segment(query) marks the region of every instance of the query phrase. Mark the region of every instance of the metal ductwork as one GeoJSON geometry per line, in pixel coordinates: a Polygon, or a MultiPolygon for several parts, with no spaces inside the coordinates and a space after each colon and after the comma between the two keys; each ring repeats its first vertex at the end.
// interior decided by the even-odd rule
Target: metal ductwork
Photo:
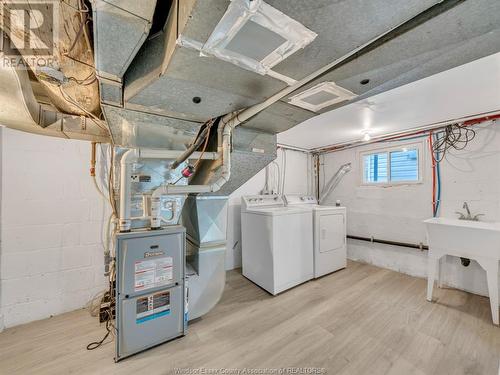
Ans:
{"type": "Polygon", "coordinates": [[[186,273],[189,292],[189,320],[194,320],[209,312],[219,301],[223,293],[226,279],[225,258],[226,243],[210,246],[201,246],[188,241],[187,246],[187,268],[186,273]]]}
{"type": "Polygon", "coordinates": [[[174,150],[184,150],[186,144],[189,144],[195,137],[201,124],[154,114],[125,109],[108,105],[103,105],[103,110],[107,120],[114,143],[123,147],[134,148],[162,148],[174,150]]]}
{"type": "Polygon", "coordinates": [[[227,62],[211,57],[202,57],[199,52],[181,41],[186,38],[205,43],[230,4],[230,0],[195,1],[175,1],[166,25],[162,33],[148,40],[144,45],[137,57],[133,67],[126,74],[124,91],[125,107],[165,114],[167,116],[187,118],[194,121],[202,121],[253,105],[265,99],[280,89],[287,87],[285,83],[268,76],[263,76],[246,70],[227,62]]]}
{"type": "Polygon", "coordinates": [[[122,79],[126,71],[148,35],[151,27],[156,4],[156,0],[93,0],[95,66],[100,85],[101,102],[122,106],[122,79]]]}
{"type": "MultiPolygon", "coordinates": [[[[208,195],[215,195],[228,196],[256,174],[263,169],[276,158],[276,135],[265,133],[251,129],[247,129],[243,127],[236,127],[233,131],[231,149],[231,175],[228,181],[220,190],[208,195]]],[[[219,160],[206,160],[202,162],[200,170],[196,173],[190,181],[191,184],[209,184],[216,180],[220,177],[219,160]]]]}
{"type": "Polygon", "coordinates": [[[32,133],[63,138],[71,138],[105,143],[109,142],[109,136],[105,124],[96,120],[83,116],[67,115],[59,112],[50,106],[40,104],[35,97],[27,70],[18,70],[4,66],[0,66],[0,103],[0,124],[5,124],[10,128],[32,133]]]}
{"type": "Polygon", "coordinates": [[[225,285],[225,261],[227,214],[227,196],[189,196],[187,200],[182,213],[183,224],[186,228],[188,255],[187,259],[188,269],[188,282],[190,290],[189,303],[189,320],[196,319],[211,310],[220,299],[225,285]]]}
{"type": "MultiPolygon", "coordinates": [[[[236,0],[170,0],[166,1],[92,0],[95,63],[100,85],[101,106],[118,145],[135,146],[121,135],[121,123],[137,132],[140,127],[148,128],[144,133],[152,134],[152,144],[164,129],[167,140],[180,131],[185,138],[180,148],[190,143],[189,137],[195,137],[201,124],[210,119],[253,106],[264,101],[335,61],[341,62],[305,84],[294,89],[245,121],[241,126],[271,134],[282,132],[315,115],[500,51],[500,4],[495,0],[374,0],[368,5],[358,1],[341,2],[325,1],[310,2],[283,0],[236,0]],[[278,63],[266,74],[248,69],[207,51],[213,45],[214,31],[221,30],[221,22],[227,19],[230,8],[236,8],[236,2],[241,8],[269,7],[314,33],[314,39],[278,63]],[[322,107],[316,112],[294,105],[293,97],[324,82],[333,83],[353,94],[352,99],[322,107]],[[146,122],[139,118],[151,116],[146,122]],[[361,52],[358,46],[367,46],[361,52]]],[[[63,43],[70,44],[78,35],[78,17],[70,24],[66,18],[63,26],[73,30],[63,43]]],[[[242,44],[232,46],[233,50],[242,51],[249,39],[239,38],[242,44]]],[[[75,54],[88,52],[82,37],[75,54]]],[[[69,9],[78,16],[72,8],[64,6],[60,16],[67,17],[69,9]]],[[[140,145],[148,147],[147,134],[140,145]]],[[[73,60],[71,73],[79,66],[73,60]]],[[[255,27],[249,35],[259,32],[255,27]]]]}

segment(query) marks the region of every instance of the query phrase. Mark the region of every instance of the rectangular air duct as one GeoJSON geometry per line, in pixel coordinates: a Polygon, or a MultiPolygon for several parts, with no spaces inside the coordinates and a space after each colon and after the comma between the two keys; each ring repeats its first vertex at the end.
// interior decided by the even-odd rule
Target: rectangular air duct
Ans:
{"type": "Polygon", "coordinates": [[[307,28],[303,25],[261,0],[232,0],[226,12],[215,28],[202,49],[201,54],[211,55],[257,73],[264,75],[274,66],[310,43],[316,38],[317,34],[307,28]]]}
{"type": "Polygon", "coordinates": [[[355,98],[357,95],[346,89],[336,85],[334,82],[323,82],[290,98],[289,103],[296,106],[316,112],[328,106],[355,98]]]}

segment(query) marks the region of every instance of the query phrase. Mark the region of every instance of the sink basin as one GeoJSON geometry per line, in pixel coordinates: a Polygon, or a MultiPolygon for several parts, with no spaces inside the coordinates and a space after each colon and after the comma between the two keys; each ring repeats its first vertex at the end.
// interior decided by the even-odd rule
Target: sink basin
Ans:
{"type": "Polygon", "coordinates": [[[433,218],[425,221],[427,229],[427,236],[429,247],[433,249],[452,250],[455,255],[467,258],[481,256],[500,258],[500,223],[494,223],[443,218],[433,218]]]}
{"type": "Polygon", "coordinates": [[[493,323],[499,325],[498,284],[498,275],[500,255],[500,223],[493,223],[441,218],[425,219],[429,247],[428,258],[428,273],[427,300],[431,301],[434,281],[437,276],[440,285],[440,259],[446,255],[457,256],[476,260],[482,268],[486,271],[493,323]]]}

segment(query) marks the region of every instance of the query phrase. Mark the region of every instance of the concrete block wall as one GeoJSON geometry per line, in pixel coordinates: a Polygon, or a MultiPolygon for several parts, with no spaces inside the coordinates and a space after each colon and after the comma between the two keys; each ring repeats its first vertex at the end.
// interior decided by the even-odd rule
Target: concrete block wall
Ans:
{"type": "Polygon", "coordinates": [[[3,326],[9,327],[84,307],[92,297],[106,287],[104,273],[102,238],[101,229],[110,212],[97,192],[89,175],[90,143],[39,136],[1,128],[1,187],[0,312],[3,316],[3,326]]]}
{"type": "MultiPolygon", "coordinates": [[[[426,242],[425,228],[422,221],[432,216],[432,174],[427,139],[409,141],[410,143],[421,142],[424,152],[423,182],[419,184],[388,187],[361,186],[360,153],[366,151],[383,147],[391,147],[409,142],[392,142],[373,144],[321,155],[322,170],[320,174],[320,187],[324,180],[328,180],[343,163],[352,162],[353,168],[325,203],[332,204],[339,198],[348,209],[348,234],[353,235],[413,243],[426,242]]],[[[452,150],[441,164],[442,186],[442,198],[440,216],[452,218],[456,217],[455,211],[461,211],[464,200],[468,202],[473,213],[482,213],[486,215],[480,219],[486,221],[500,221],[500,123],[489,122],[474,127],[476,137],[465,150],[459,151],[452,150]]],[[[348,257],[415,276],[426,277],[427,253],[418,250],[349,240],[348,245],[348,257]]],[[[486,274],[479,265],[473,261],[469,267],[461,266],[459,258],[447,256],[443,266],[443,280],[446,285],[482,295],[487,295],[486,274]]]]}
{"type": "MultiPolygon", "coordinates": [[[[265,185],[265,168],[248,181],[237,190],[230,195],[228,202],[227,250],[226,251],[226,269],[232,269],[241,267],[241,196],[260,194],[265,185]]],[[[291,150],[286,150],[286,158],[285,193],[309,194],[313,194],[313,176],[312,159],[310,155],[303,152],[291,150]]],[[[281,169],[283,164],[283,150],[279,149],[276,161],[281,169]]]]}

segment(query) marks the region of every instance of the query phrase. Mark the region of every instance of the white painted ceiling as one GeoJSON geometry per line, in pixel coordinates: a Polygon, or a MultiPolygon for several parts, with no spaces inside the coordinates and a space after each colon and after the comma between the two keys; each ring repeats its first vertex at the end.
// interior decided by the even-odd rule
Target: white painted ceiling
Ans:
{"type": "Polygon", "coordinates": [[[500,52],[458,67],[365,99],[314,117],[285,132],[278,134],[278,142],[282,144],[311,149],[347,142],[361,140],[364,131],[369,131],[373,137],[412,129],[440,122],[493,111],[500,111],[500,52]]]}

